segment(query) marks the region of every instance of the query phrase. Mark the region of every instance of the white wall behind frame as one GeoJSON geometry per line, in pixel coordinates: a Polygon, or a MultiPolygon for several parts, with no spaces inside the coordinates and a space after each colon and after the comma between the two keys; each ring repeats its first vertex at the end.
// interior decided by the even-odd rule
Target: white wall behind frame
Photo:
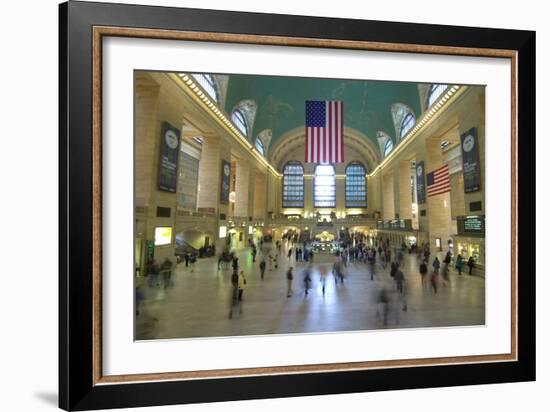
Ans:
{"type": "MultiPolygon", "coordinates": [[[[0,31],[6,56],[10,56],[0,67],[1,78],[13,80],[3,82],[0,106],[3,114],[0,126],[0,173],[3,192],[2,213],[2,232],[7,235],[0,237],[0,250],[4,251],[4,292],[0,301],[3,336],[0,360],[3,372],[0,381],[4,389],[0,403],[2,410],[43,412],[55,410],[57,386],[57,108],[57,0],[30,0],[25,2],[7,2],[2,7],[0,31]],[[40,137],[32,139],[32,150],[26,151],[26,163],[33,166],[21,168],[20,158],[16,156],[21,146],[21,125],[31,124],[40,137]],[[39,248],[27,249],[31,224],[29,216],[34,216],[39,203],[42,217],[38,228],[48,236],[39,248]],[[8,293],[15,283],[15,279],[24,279],[17,292],[8,293]],[[21,275],[21,262],[30,262],[30,269],[21,275]],[[13,170],[19,170],[19,179],[13,179],[13,170]]],[[[237,411],[242,412],[279,412],[283,410],[342,411],[388,410],[434,412],[463,412],[468,410],[521,411],[529,404],[534,411],[543,410],[547,400],[547,390],[550,385],[550,360],[547,348],[550,343],[550,301],[543,298],[543,291],[550,290],[550,279],[546,275],[545,258],[538,259],[537,382],[524,383],[339,395],[135,409],[144,412],[168,411],[201,412],[237,411]]],[[[443,6],[440,1],[426,1],[358,2],[353,0],[304,2],[278,0],[274,2],[205,0],[170,1],[146,0],[147,4],[182,6],[386,20],[525,29],[537,30],[538,135],[543,136],[544,115],[549,109],[546,96],[550,90],[549,73],[550,28],[547,23],[546,3],[534,0],[490,2],[467,0],[443,6]]],[[[549,221],[544,216],[550,197],[546,189],[547,155],[550,151],[550,141],[541,137],[537,141],[538,189],[538,256],[543,256],[547,246],[546,234],[550,229],[549,221]]],[[[139,4],[140,0],[120,1],[139,4]]]]}

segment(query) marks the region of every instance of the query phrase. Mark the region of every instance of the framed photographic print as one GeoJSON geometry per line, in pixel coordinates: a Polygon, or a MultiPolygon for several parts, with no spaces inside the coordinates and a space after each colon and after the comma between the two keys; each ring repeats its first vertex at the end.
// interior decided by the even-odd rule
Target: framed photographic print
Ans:
{"type": "Polygon", "coordinates": [[[535,146],[535,32],[523,31],[81,2],[60,4],[60,408],[81,410],[535,380],[534,156],[535,146]]]}

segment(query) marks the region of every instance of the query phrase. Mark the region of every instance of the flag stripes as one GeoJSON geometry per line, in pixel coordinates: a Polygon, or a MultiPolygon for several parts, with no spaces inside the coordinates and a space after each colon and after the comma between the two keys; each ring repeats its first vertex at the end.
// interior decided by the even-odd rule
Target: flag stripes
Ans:
{"type": "Polygon", "coordinates": [[[449,170],[447,164],[427,174],[427,191],[428,197],[448,192],[450,191],[450,187],[449,170]]]}
{"type": "Polygon", "coordinates": [[[305,161],[309,163],[318,163],[323,164],[336,163],[340,163],[344,161],[344,155],[343,132],[344,128],[343,115],[343,101],[306,101],[306,132],[305,155],[305,161]]]}

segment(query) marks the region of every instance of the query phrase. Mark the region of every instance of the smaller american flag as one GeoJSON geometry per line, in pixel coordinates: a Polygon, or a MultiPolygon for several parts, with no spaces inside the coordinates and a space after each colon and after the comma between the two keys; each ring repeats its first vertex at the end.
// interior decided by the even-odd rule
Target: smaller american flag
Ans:
{"type": "Polygon", "coordinates": [[[445,165],[431,172],[426,175],[427,183],[427,191],[428,197],[437,195],[451,191],[450,190],[450,185],[448,165],[445,165]]]}

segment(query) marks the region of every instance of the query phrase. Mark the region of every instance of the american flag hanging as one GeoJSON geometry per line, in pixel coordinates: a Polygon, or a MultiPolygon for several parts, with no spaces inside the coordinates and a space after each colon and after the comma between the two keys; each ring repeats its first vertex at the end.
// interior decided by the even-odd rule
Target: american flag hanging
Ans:
{"type": "Polygon", "coordinates": [[[306,101],[306,128],[305,163],[312,163],[329,164],[340,163],[344,161],[344,151],[343,132],[344,128],[343,119],[343,101],[306,101]]]}
{"type": "Polygon", "coordinates": [[[450,191],[450,185],[448,165],[445,165],[427,174],[426,178],[427,180],[427,191],[428,197],[448,192],[450,191]]]}

